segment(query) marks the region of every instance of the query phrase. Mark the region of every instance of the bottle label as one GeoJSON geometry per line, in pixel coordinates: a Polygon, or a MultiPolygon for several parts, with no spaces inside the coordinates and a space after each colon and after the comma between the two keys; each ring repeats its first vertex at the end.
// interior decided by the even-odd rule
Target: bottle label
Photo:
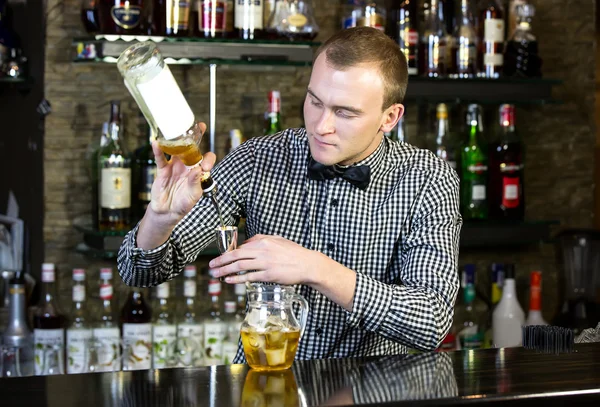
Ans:
{"type": "Polygon", "coordinates": [[[486,199],[486,186],[484,185],[476,184],[472,186],[472,200],[475,201],[485,201],[486,199]]]}
{"type": "Polygon", "coordinates": [[[212,280],[214,281],[209,281],[208,293],[211,295],[220,295],[221,293],[221,284],[218,280],[216,281],[212,280]]]}
{"type": "Polygon", "coordinates": [[[532,272],[530,279],[530,311],[541,311],[541,272],[532,272]]]}
{"type": "Polygon", "coordinates": [[[242,283],[243,284],[235,284],[234,288],[236,296],[241,296],[246,295],[246,285],[242,283]]]}
{"type": "Polygon", "coordinates": [[[222,363],[226,365],[232,364],[235,357],[237,353],[238,347],[238,342],[233,339],[234,338],[230,338],[223,342],[223,359],[222,363]]]}
{"type": "Polygon", "coordinates": [[[169,297],[169,285],[168,283],[164,283],[157,286],[157,298],[164,299],[170,298],[169,297]]]}
{"type": "Polygon", "coordinates": [[[520,179],[519,177],[503,177],[503,185],[502,206],[506,208],[517,208],[520,203],[519,195],[520,179]]]}
{"type": "Polygon", "coordinates": [[[205,339],[204,343],[205,355],[205,365],[217,365],[222,363],[223,347],[223,342],[225,338],[227,326],[222,322],[209,322],[204,325],[205,333],[205,339]]]}
{"type": "Polygon", "coordinates": [[[108,300],[112,299],[113,293],[113,286],[110,284],[102,284],[100,287],[100,298],[103,300],[108,300]]]}
{"type": "Polygon", "coordinates": [[[288,17],[288,22],[290,26],[297,28],[295,29],[300,29],[306,25],[308,21],[307,17],[305,15],[298,13],[294,14],[293,14],[288,17]]]}
{"type": "Polygon", "coordinates": [[[202,31],[209,32],[223,32],[226,28],[226,21],[227,17],[226,8],[226,3],[221,1],[213,2],[215,1],[204,1],[202,12],[201,23],[202,31]]]}
{"type": "Polygon", "coordinates": [[[204,332],[203,325],[199,324],[180,324],[178,327],[177,337],[178,335],[178,367],[202,366],[204,363],[204,357],[203,344],[204,339],[203,334],[204,332]]]}
{"type": "Polygon", "coordinates": [[[64,362],[63,358],[64,344],[64,329],[34,329],[35,356],[35,375],[64,374],[64,362]]]}
{"type": "Polygon", "coordinates": [[[178,30],[187,30],[189,26],[190,8],[190,1],[179,1],[175,0],[174,5],[177,11],[177,14],[174,13],[175,18],[174,25],[177,26],[178,30]]]}
{"type": "Polygon", "coordinates": [[[196,296],[197,287],[195,281],[186,280],[185,282],[184,280],[184,297],[193,298],[197,297],[196,296]]]}
{"type": "Polygon", "coordinates": [[[488,53],[484,54],[484,65],[487,66],[502,66],[503,64],[503,54],[491,54],[488,53]]]}
{"type": "Polygon", "coordinates": [[[111,16],[114,22],[119,26],[125,29],[132,29],[136,27],[140,24],[141,20],[141,7],[137,6],[128,5],[126,6],[115,6],[111,8],[111,16]]]}
{"type": "Polygon", "coordinates": [[[120,345],[120,330],[116,327],[111,328],[97,328],[93,329],[94,345],[96,349],[97,364],[95,368],[97,372],[109,372],[121,370],[120,345]]]}
{"type": "Polygon", "coordinates": [[[175,349],[177,337],[177,327],[173,325],[157,326],[156,324],[153,328],[153,368],[158,369],[175,366],[175,349]]]}
{"type": "Polygon", "coordinates": [[[262,0],[237,0],[235,11],[235,28],[245,30],[250,30],[250,31],[263,29],[264,25],[263,21],[264,9],[264,5],[262,0]]]}
{"type": "Polygon", "coordinates": [[[101,207],[109,209],[123,209],[130,208],[131,204],[131,168],[102,168],[101,173],[101,184],[100,188],[101,194],[101,207]]]}
{"type": "Polygon", "coordinates": [[[138,193],[138,199],[144,203],[144,209],[146,209],[147,205],[151,200],[151,194],[152,186],[156,177],[157,171],[156,165],[148,165],[143,168],[141,176],[142,177],[141,182],[140,189],[138,193]]]}
{"type": "Polygon", "coordinates": [[[476,324],[460,331],[459,336],[460,344],[462,349],[478,349],[482,347],[483,343],[483,333],[479,332],[478,325],[476,324]]]}
{"type": "Polygon", "coordinates": [[[160,73],[146,82],[138,83],[137,88],[140,94],[147,106],[150,114],[153,118],[165,138],[169,140],[174,139],[184,134],[194,123],[194,115],[188,103],[181,92],[167,64],[165,64],[160,73]]]}
{"type": "Polygon", "coordinates": [[[90,356],[92,332],[90,329],[74,329],[72,330],[67,330],[67,373],[69,374],[84,373],[89,371],[90,356]]]}
{"type": "Polygon", "coordinates": [[[55,282],[55,271],[47,271],[43,270],[42,273],[42,282],[55,282]]]}
{"type": "Polygon", "coordinates": [[[80,285],[78,284],[79,285],[74,285],[72,289],[72,298],[73,302],[81,302],[85,301],[86,294],[85,287],[84,285],[80,285]]]}
{"type": "Polygon", "coordinates": [[[123,330],[124,353],[123,366],[123,370],[139,370],[151,368],[151,359],[152,325],[148,323],[139,324],[129,323],[123,323],[123,330]]]}
{"type": "Polygon", "coordinates": [[[504,43],[504,20],[500,19],[485,19],[484,24],[484,42],[500,43],[504,43]]]}

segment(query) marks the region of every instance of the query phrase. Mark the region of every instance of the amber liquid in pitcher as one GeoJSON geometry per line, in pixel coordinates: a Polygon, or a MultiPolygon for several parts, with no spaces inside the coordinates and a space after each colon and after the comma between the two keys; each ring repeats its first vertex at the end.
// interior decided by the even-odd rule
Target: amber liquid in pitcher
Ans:
{"type": "Polygon", "coordinates": [[[265,331],[259,331],[244,327],[241,331],[241,337],[246,358],[248,365],[253,369],[260,371],[281,370],[290,368],[294,360],[300,337],[300,330],[278,329],[274,329],[270,328],[265,331]]]}
{"type": "Polygon", "coordinates": [[[160,138],[158,142],[161,151],[169,155],[179,157],[182,162],[187,166],[193,166],[202,160],[203,156],[196,142],[192,139],[188,139],[172,141],[160,138]]]}

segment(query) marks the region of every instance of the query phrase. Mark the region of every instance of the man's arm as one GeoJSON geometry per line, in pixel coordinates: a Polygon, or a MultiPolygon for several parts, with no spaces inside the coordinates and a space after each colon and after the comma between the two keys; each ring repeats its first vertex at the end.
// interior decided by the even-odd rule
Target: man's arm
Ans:
{"type": "MultiPolygon", "coordinates": [[[[144,224],[157,220],[148,215],[131,231],[127,234],[120,248],[118,258],[118,270],[123,280],[127,285],[145,287],[158,285],[181,273],[184,267],[195,260],[198,255],[214,238],[214,230],[219,224],[218,215],[210,199],[201,198],[181,221],[176,224],[172,231],[164,236],[152,232],[154,228],[144,224]],[[144,236],[141,240],[139,234],[145,230],[144,236]],[[146,249],[157,244],[156,248],[146,249]]],[[[253,143],[249,141],[238,148],[219,163],[212,172],[212,177],[217,185],[217,197],[223,216],[224,222],[229,225],[237,224],[246,204],[245,199],[254,166],[253,143]]]]}

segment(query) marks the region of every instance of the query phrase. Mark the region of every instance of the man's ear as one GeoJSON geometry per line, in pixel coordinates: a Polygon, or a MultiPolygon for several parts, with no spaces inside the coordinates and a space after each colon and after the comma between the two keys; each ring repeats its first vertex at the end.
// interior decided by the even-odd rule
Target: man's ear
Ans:
{"type": "Polygon", "coordinates": [[[397,125],[398,122],[402,117],[404,113],[404,106],[398,103],[391,106],[384,112],[383,121],[382,126],[381,124],[380,130],[384,133],[391,132],[393,128],[397,125]]]}

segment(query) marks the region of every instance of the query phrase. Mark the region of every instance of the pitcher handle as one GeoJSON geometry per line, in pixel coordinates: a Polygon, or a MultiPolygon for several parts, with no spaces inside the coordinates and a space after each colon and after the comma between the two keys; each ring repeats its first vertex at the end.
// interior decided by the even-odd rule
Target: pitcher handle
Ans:
{"type": "Polygon", "coordinates": [[[309,309],[308,303],[305,298],[298,294],[294,293],[291,297],[292,302],[295,302],[299,304],[301,309],[300,318],[300,323],[301,327],[300,334],[300,339],[302,339],[306,326],[309,309]]]}

